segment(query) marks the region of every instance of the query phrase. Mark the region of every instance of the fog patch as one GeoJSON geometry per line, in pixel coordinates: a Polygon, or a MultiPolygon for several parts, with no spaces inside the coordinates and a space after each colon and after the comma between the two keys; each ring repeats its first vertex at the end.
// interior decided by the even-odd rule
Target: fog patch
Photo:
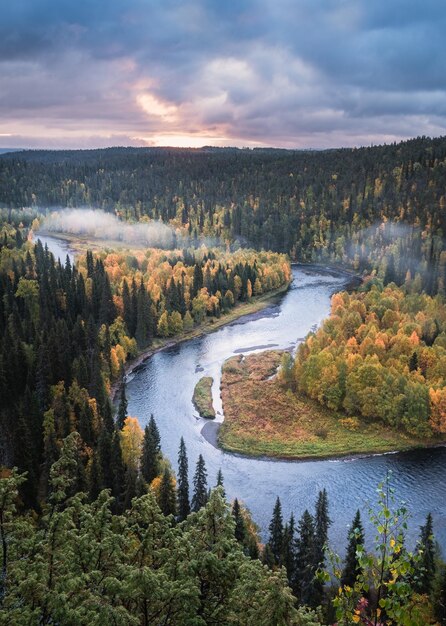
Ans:
{"type": "Polygon", "coordinates": [[[175,248],[180,243],[174,228],[159,221],[151,221],[147,223],[138,223],[134,224],[119,220],[115,215],[99,210],[87,209],[65,209],[53,212],[43,220],[41,227],[41,231],[64,233],[101,240],[119,242],[131,245],[140,245],[148,247],[167,248],[175,248]]]}

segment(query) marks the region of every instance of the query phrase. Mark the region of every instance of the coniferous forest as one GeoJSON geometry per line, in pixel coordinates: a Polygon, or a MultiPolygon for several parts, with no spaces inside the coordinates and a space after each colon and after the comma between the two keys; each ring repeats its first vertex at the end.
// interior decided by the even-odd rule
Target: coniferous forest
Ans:
{"type": "Polygon", "coordinates": [[[179,341],[233,316],[239,309],[286,290],[292,278],[290,261],[328,263],[362,275],[359,290],[333,295],[331,316],[299,346],[294,360],[286,357],[288,393],[308,396],[334,412],[343,412],[350,428],[358,416],[422,436],[442,436],[446,431],[445,179],[446,139],[422,138],[398,144],[351,150],[306,151],[213,149],[117,149],[82,151],[31,151],[0,156],[0,535],[2,566],[0,582],[0,624],[25,625],[245,626],[400,625],[446,624],[446,567],[436,540],[432,515],[427,516],[415,544],[407,540],[411,513],[394,492],[391,475],[383,476],[370,511],[352,510],[344,546],[332,548],[329,485],[313,495],[301,516],[284,519],[280,498],[263,504],[271,509],[271,523],[263,535],[241,499],[226,497],[224,474],[209,475],[204,457],[189,458],[184,438],[179,438],[177,473],[165,455],[155,414],[142,429],[137,416],[129,415],[124,374],[131,360],[170,339],[179,341]],[[58,261],[31,233],[54,208],[87,206],[113,213],[124,223],[163,221],[184,237],[185,248],[100,249],[58,261]]]}
{"type": "Polygon", "coordinates": [[[404,282],[408,270],[413,278],[418,273],[428,294],[443,293],[445,261],[443,235],[446,230],[444,172],[446,165],[446,139],[421,137],[397,144],[355,149],[316,151],[293,151],[269,149],[250,150],[205,148],[194,150],[163,148],[117,148],[83,151],[29,151],[2,155],[0,159],[0,207],[94,207],[118,214],[124,219],[140,220],[144,216],[172,224],[198,241],[201,234],[246,243],[252,247],[288,253],[293,260],[350,264],[356,269],[388,269],[398,284],[404,282]]]}

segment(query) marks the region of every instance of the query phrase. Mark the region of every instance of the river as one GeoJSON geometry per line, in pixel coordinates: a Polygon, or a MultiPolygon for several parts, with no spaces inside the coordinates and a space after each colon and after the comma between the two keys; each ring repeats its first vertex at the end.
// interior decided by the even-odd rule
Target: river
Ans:
{"type": "MultiPolygon", "coordinates": [[[[219,391],[221,364],[232,355],[273,348],[291,348],[328,315],[331,293],[344,288],[348,279],[344,274],[315,267],[295,266],[293,270],[293,283],[280,302],[257,314],[245,317],[208,335],[185,342],[156,353],[127,377],[128,414],[138,417],[143,427],[153,412],[160,431],[163,451],[176,470],[179,442],[183,435],[187,448],[191,481],[198,454],[202,453],[207,467],[209,484],[214,486],[218,469],[222,469],[227,499],[239,498],[248,506],[265,540],[275,498],[280,496],[285,520],[293,512],[297,520],[306,508],[312,510],[319,490],[325,487],[328,493],[331,519],[330,539],[335,549],[344,550],[349,525],[358,507],[367,521],[368,505],[376,502],[376,487],[390,469],[397,499],[405,501],[412,515],[409,525],[409,545],[413,543],[428,512],[433,514],[435,536],[445,552],[446,545],[446,447],[360,458],[320,461],[279,461],[265,458],[253,459],[225,453],[212,445],[201,433],[206,420],[199,418],[191,402],[195,384],[203,376],[212,376],[214,380],[213,393],[218,422],[222,420],[222,409],[219,391]]],[[[65,241],[55,240],[58,248],[53,247],[51,237],[45,237],[45,243],[57,254],[66,254],[68,247],[65,241]]],[[[371,527],[366,523],[366,531],[372,539],[371,527]]]]}

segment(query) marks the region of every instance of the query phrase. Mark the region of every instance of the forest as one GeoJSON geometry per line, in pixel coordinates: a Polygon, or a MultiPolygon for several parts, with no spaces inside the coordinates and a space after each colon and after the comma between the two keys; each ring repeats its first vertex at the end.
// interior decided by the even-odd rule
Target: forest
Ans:
{"type": "Polygon", "coordinates": [[[138,221],[144,217],[169,223],[196,242],[203,236],[214,236],[223,241],[237,241],[255,248],[288,253],[293,260],[344,264],[360,270],[388,272],[397,284],[403,284],[408,271],[413,279],[418,273],[428,294],[444,291],[446,258],[444,244],[446,195],[443,181],[446,164],[446,138],[419,137],[405,142],[368,148],[315,151],[293,151],[269,149],[223,149],[121,148],[81,151],[36,151],[16,152],[0,156],[0,207],[11,209],[25,207],[33,208],[90,207],[104,209],[126,220],[138,221]]]}
{"type": "Polygon", "coordinates": [[[444,203],[443,172],[446,162],[446,140],[421,138],[400,144],[355,150],[305,151],[210,149],[124,149],[14,153],[0,156],[0,535],[2,566],[0,584],[0,625],[86,625],[259,626],[384,625],[446,624],[446,570],[436,543],[432,516],[428,514],[415,546],[406,540],[410,511],[398,502],[390,476],[386,476],[368,513],[375,535],[366,537],[360,512],[352,511],[352,522],[345,534],[347,552],[340,557],[328,545],[330,524],[329,494],[322,488],[299,519],[283,519],[281,500],[269,503],[273,515],[264,541],[248,509],[237,497],[228,502],[222,472],[210,477],[200,454],[192,477],[184,439],[179,441],[177,474],[163,453],[155,414],[143,430],[136,416],[129,415],[123,372],[126,363],[161,339],[175,337],[225,315],[241,303],[288,286],[291,278],[290,260],[339,263],[367,276],[359,291],[334,295],[331,317],[299,347],[295,361],[286,361],[289,392],[305,394],[338,413],[354,428],[355,414],[424,436],[441,437],[446,431],[446,317],[444,301],[444,203]],[[53,208],[87,206],[108,210],[123,221],[162,220],[187,237],[191,245],[181,250],[148,249],[88,251],[75,261],[56,262],[49,250],[27,239],[37,217],[53,208]],[[207,246],[204,237],[216,237],[216,247],[207,246]],[[116,406],[110,395],[117,389],[116,406]]]}
{"type": "Polygon", "coordinates": [[[290,264],[283,255],[242,250],[232,254],[209,250],[173,252],[149,249],[144,252],[85,254],[73,268],[69,258],[63,266],[38,240],[35,246],[26,240],[26,229],[4,226],[0,246],[0,367],[1,463],[29,473],[23,490],[26,503],[34,506],[46,499],[50,467],[56,458],[62,441],[73,429],[79,432],[85,445],[85,462],[88,474],[94,468],[101,468],[101,486],[111,486],[109,467],[113,448],[114,424],[110,395],[111,383],[120,380],[125,362],[148,346],[158,337],[171,337],[199,325],[207,317],[218,318],[240,301],[247,301],[257,294],[288,284],[290,277],[290,264]]]}
{"type": "Polygon", "coordinates": [[[294,382],[298,390],[317,400],[334,411],[343,411],[348,415],[343,418],[351,428],[355,428],[355,416],[359,415],[368,420],[378,420],[414,435],[444,437],[446,430],[446,307],[442,296],[431,297],[421,292],[410,280],[402,289],[391,283],[386,286],[379,279],[369,278],[359,290],[350,294],[345,291],[332,296],[331,314],[316,333],[311,335],[299,347],[294,365],[294,382]]]}

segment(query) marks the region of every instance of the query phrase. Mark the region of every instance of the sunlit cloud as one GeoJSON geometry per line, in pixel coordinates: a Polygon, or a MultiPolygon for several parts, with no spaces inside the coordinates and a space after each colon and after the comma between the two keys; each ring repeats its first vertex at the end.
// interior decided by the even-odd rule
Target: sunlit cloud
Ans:
{"type": "Polygon", "coordinates": [[[446,85],[444,77],[446,6],[442,0],[425,0],[422,6],[410,0],[343,0],[235,0],[230,3],[199,0],[169,1],[109,0],[105,13],[100,3],[65,0],[35,0],[25,3],[9,3],[0,24],[0,146],[24,146],[93,147],[97,145],[174,145],[185,146],[216,145],[302,147],[350,146],[391,141],[424,134],[446,134],[446,85]]]}
{"type": "Polygon", "coordinates": [[[151,94],[141,94],[137,96],[137,102],[142,109],[150,116],[157,117],[166,122],[174,122],[177,118],[177,107],[173,105],[169,105],[162,102],[151,94]]]}

